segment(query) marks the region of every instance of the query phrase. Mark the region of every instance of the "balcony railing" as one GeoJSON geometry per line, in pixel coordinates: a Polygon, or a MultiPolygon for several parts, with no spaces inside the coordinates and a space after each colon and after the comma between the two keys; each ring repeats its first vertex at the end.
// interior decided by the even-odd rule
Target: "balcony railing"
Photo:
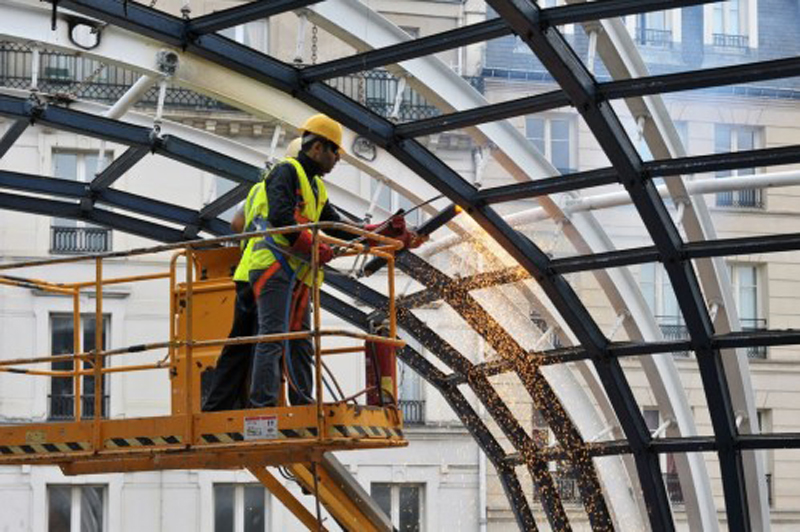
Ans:
{"type": "Polygon", "coordinates": [[[673,40],[671,30],[646,28],[637,28],[637,38],[638,42],[645,45],[666,48],[671,48],[673,40]]]}
{"type": "MultiPolygon", "coordinates": [[[[665,340],[672,341],[686,340],[690,338],[687,326],[682,321],[679,317],[673,316],[655,316],[665,340]]],[[[740,318],[741,327],[743,332],[765,330],[767,329],[766,319],[761,318],[740,318]]],[[[749,359],[767,359],[767,347],[763,346],[750,346],[746,348],[746,352],[749,359]]],[[[686,351],[674,352],[673,355],[679,357],[686,357],[690,356],[690,352],[686,351]]]]}
{"type": "MultiPolygon", "coordinates": [[[[77,98],[108,103],[116,102],[136,81],[141,74],[109,63],[93,78],[99,63],[95,61],[74,55],[42,49],[40,56],[39,91],[54,95],[71,95],[77,98]]],[[[386,70],[374,70],[359,74],[331,79],[325,82],[384,117],[389,117],[394,111],[396,94],[401,87],[401,80],[386,70]]],[[[22,89],[29,89],[31,80],[32,50],[25,45],[8,41],[0,41],[0,86],[22,89]]],[[[236,109],[216,100],[183,88],[172,87],[167,89],[165,108],[207,111],[236,109]]],[[[436,116],[442,113],[434,106],[428,102],[416,91],[404,86],[396,120],[403,122],[436,116]]],[[[158,87],[153,87],[137,102],[137,106],[155,107],[158,99],[158,87]]],[[[483,77],[464,77],[477,91],[484,92],[483,77]]]]}
{"type": "Polygon", "coordinates": [[[741,190],[716,193],[716,206],[721,207],[748,208],[764,208],[762,189],[743,189],[741,190]]]}
{"type": "Polygon", "coordinates": [[[668,496],[671,503],[677,505],[684,504],[684,498],[677,473],[664,473],[663,476],[665,483],[668,496]]]}
{"type": "MultiPolygon", "coordinates": [[[[740,318],[741,327],[744,332],[758,331],[767,329],[766,319],[761,318],[740,318]]],[[[767,359],[767,346],[748,346],[746,349],[747,357],[750,359],[767,359]]]]}
{"type": "MultiPolygon", "coordinates": [[[[686,340],[690,338],[689,332],[687,326],[683,323],[681,318],[676,316],[654,316],[660,328],[665,340],[670,341],[675,341],[686,340]]],[[[677,351],[673,352],[673,356],[680,357],[690,357],[690,351],[677,351]]]]}
{"type": "MultiPolygon", "coordinates": [[[[75,402],[74,394],[62,394],[58,395],[49,395],[50,408],[49,419],[55,421],[73,419],[75,414],[74,410],[75,402]]],[[[81,395],[81,405],[82,419],[87,419],[94,416],[94,400],[95,396],[92,394],[81,395]]],[[[106,418],[108,414],[109,395],[103,395],[101,403],[101,417],[106,418]]]]}
{"type": "MultiPolygon", "coordinates": [[[[580,504],[582,500],[577,479],[572,475],[565,471],[555,471],[550,474],[552,474],[556,490],[563,504],[580,504]]],[[[534,494],[538,500],[539,494],[534,485],[534,494]]]]}
{"type": "Polygon", "coordinates": [[[423,425],[425,422],[425,400],[404,400],[400,399],[398,403],[403,416],[403,421],[405,425],[423,425]]]}
{"type": "MultiPolygon", "coordinates": [[[[422,95],[407,86],[401,87],[401,80],[388,71],[382,70],[373,70],[354,75],[329,79],[326,83],[352,99],[357,101],[381,116],[394,118],[400,122],[404,122],[422,119],[440,115],[441,111],[425,100],[422,95]],[[396,117],[391,116],[395,107],[396,95],[402,87],[403,91],[396,117]]],[[[464,77],[475,89],[482,93],[484,89],[483,77],[464,77]]]]}
{"type": "Polygon", "coordinates": [[[111,230],[106,228],[86,227],[62,226],[51,226],[51,253],[58,254],[70,254],[99,253],[111,250],[111,230]]]}
{"type": "Polygon", "coordinates": [[[749,47],[749,39],[747,35],[714,33],[712,37],[712,42],[715,47],[731,49],[731,50],[746,51],[749,47]]]}

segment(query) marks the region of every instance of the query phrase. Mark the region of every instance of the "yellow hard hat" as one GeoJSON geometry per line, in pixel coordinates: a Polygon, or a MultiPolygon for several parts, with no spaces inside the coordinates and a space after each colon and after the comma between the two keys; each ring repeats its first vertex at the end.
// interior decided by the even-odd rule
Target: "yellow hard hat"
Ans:
{"type": "Polygon", "coordinates": [[[342,127],[338,122],[323,114],[316,114],[307,119],[300,129],[303,133],[308,132],[322,137],[332,142],[338,146],[340,150],[343,150],[342,143],[343,132],[342,127]]]}
{"type": "Polygon", "coordinates": [[[285,153],[285,157],[290,157],[295,158],[299,155],[301,148],[302,141],[301,137],[297,137],[288,144],[285,153]]]}

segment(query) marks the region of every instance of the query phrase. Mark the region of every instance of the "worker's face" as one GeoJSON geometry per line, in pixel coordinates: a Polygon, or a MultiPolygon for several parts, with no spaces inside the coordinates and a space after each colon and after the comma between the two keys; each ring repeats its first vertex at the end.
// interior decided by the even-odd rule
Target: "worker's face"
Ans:
{"type": "Polygon", "coordinates": [[[338,162],[340,158],[340,150],[335,144],[326,140],[325,141],[315,142],[312,147],[309,154],[310,158],[315,161],[320,168],[322,175],[326,174],[330,172],[338,162]]]}

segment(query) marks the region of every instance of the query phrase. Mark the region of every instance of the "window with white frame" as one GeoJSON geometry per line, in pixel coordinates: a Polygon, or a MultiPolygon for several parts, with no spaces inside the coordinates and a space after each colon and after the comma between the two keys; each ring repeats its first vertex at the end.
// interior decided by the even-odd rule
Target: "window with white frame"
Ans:
{"type": "Polygon", "coordinates": [[[398,483],[380,483],[372,482],[371,487],[371,496],[389,518],[394,528],[400,532],[420,532],[424,530],[423,521],[423,502],[424,484],[398,483]]]}
{"type": "Polygon", "coordinates": [[[223,29],[219,32],[221,35],[260,52],[265,53],[269,53],[269,23],[268,19],[264,19],[250,22],[240,25],[223,29]]]}
{"type": "MultiPolygon", "coordinates": [[[[397,364],[398,392],[398,403],[403,415],[404,424],[411,425],[420,425],[425,423],[425,401],[423,395],[423,382],[419,374],[399,359],[397,364]]],[[[423,349],[420,343],[410,339],[407,342],[411,348],[415,349],[418,353],[423,354],[423,349]]]]}
{"type": "MultiPolygon", "coordinates": [[[[751,150],[763,147],[763,127],[723,124],[715,124],[715,153],[722,153],[751,150]]],[[[742,189],[733,191],[717,193],[716,200],[717,206],[731,207],[758,208],[763,207],[762,189],[742,189]]],[[[716,178],[723,178],[733,176],[751,175],[755,173],[754,167],[729,171],[721,171],[716,173],[716,178]]]]}
{"type": "MultiPolygon", "coordinates": [[[[76,400],[73,377],[52,377],[49,401],[49,419],[54,420],[74,419],[76,400]]],[[[50,316],[51,334],[51,351],[53,355],[72,354],[75,350],[74,338],[73,315],[65,313],[55,313],[50,316]]],[[[95,375],[84,375],[81,381],[81,418],[93,418],[95,410],[95,375]]],[[[80,318],[80,326],[78,344],[82,352],[89,352],[95,348],[96,320],[94,314],[83,314],[80,318]]],[[[109,393],[107,379],[103,378],[101,382],[101,417],[106,417],[108,412],[109,393]]],[[[60,361],[51,363],[52,371],[73,371],[73,361],[60,361]]],[[[103,328],[103,349],[107,349],[110,327],[110,316],[105,314],[103,328]]],[[[92,367],[90,363],[84,362],[81,369],[88,369],[92,367]]],[[[105,357],[100,363],[105,366],[105,357]]]]}
{"type": "Polygon", "coordinates": [[[571,173],[577,168],[575,138],[575,118],[565,115],[541,116],[526,116],[525,129],[526,138],[543,154],[546,159],[562,173],[571,173]]]}
{"type": "MultiPolygon", "coordinates": [[[[689,338],[688,330],[683,319],[681,311],[667,272],[660,263],[647,263],[640,265],[639,285],[643,296],[666,340],[683,340],[689,338]]],[[[675,356],[688,356],[688,352],[675,352],[675,356]]]]}
{"type": "Polygon", "coordinates": [[[658,48],[670,48],[673,44],[681,41],[681,9],[672,9],[674,10],[649,12],[625,17],[625,24],[636,44],[658,48]]]}
{"type": "MultiPolygon", "coordinates": [[[[678,475],[676,462],[673,454],[659,454],[660,464],[669,499],[674,504],[684,504],[684,499],[678,475]]],[[[663,422],[658,409],[654,408],[643,408],[642,413],[647,427],[651,434],[654,434],[660,430],[663,422]]]]}
{"type": "Polygon", "coordinates": [[[719,50],[744,52],[749,48],[754,48],[758,47],[757,24],[757,0],[728,0],[723,2],[716,2],[704,5],[705,35],[705,42],[719,50]]]}
{"type": "MultiPolygon", "coordinates": [[[[414,203],[403,195],[391,189],[388,184],[376,179],[370,179],[370,197],[377,207],[388,213],[393,214],[400,209],[408,211],[415,207],[414,203]]],[[[418,227],[425,219],[424,213],[422,209],[417,209],[406,216],[406,222],[409,226],[418,227]]],[[[374,217],[373,222],[378,223],[384,221],[374,217]]]]}
{"type": "MultiPolygon", "coordinates": [[[[729,263],[728,265],[734,297],[741,325],[743,331],[763,330],[767,328],[766,320],[761,313],[762,299],[760,288],[761,266],[756,264],[742,263],[729,263]]],[[[752,346],[747,348],[748,357],[752,359],[761,359],[766,358],[767,352],[766,347],[760,346],[752,346]]]]}
{"type": "Polygon", "coordinates": [[[268,520],[269,508],[268,493],[263,486],[255,484],[242,484],[220,483],[214,485],[213,491],[214,507],[214,532],[267,532],[269,528],[268,520]]]}
{"type": "MultiPolygon", "coordinates": [[[[111,247],[111,233],[109,229],[73,219],[60,218],[56,217],[52,219],[51,230],[51,252],[61,254],[94,253],[110,251],[111,247]]],[[[99,151],[59,150],[53,150],[52,157],[53,174],[56,178],[86,183],[91,182],[99,170],[99,151]]],[[[112,153],[108,151],[104,159],[107,164],[112,158],[112,153]]]]}
{"type": "Polygon", "coordinates": [[[104,532],[108,529],[107,520],[107,487],[103,485],[47,485],[47,532],[104,532]]]}

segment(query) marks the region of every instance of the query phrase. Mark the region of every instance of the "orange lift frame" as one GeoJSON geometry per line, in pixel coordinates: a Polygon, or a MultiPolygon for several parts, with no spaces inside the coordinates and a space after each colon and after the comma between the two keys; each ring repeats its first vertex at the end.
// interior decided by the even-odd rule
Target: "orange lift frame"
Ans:
{"type": "Polygon", "coordinates": [[[397,407],[397,383],[380,395],[393,398],[386,406],[364,406],[355,402],[367,389],[329,404],[323,401],[323,357],[364,351],[364,346],[322,348],[323,337],[341,337],[399,347],[405,343],[397,338],[394,298],[394,254],[403,245],[398,241],[345,224],[325,222],[119,252],[0,265],[0,271],[92,260],[96,268],[93,282],[55,283],[0,274],[0,284],[40,290],[73,298],[74,353],[0,360],[0,372],[51,377],[72,377],[74,390],[74,417],[72,421],[0,426],[0,465],[58,465],[68,475],[172,469],[213,469],[246,468],[310,529],[324,530],[318,511],[314,517],[265,467],[286,465],[300,485],[315,494],[341,526],[349,530],[382,530],[384,523],[363,504],[364,493],[355,493],[335,477],[328,451],[405,447],[401,414],[397,407]],[[340,257],[354,256],[356,261],[368,255],[386,259],[389,301],[387,336],[321,327],[320,282],[312,283],[312,330],[229,339],[227,335],[233,311],[233,283],[229,276],[239,257],[238,241],[260,235],[292,232],[308,229],[313,233],[314,244],[309,266],[313,279],[318,279],[319,263],[316,243],[320,241],[340,247],[340,257]],[[206,413],[200,411],[200,374],[214,365],[222,345],[286,340],[310,337],[314,345],[315,403],[308,405],[279,407],[206,413]],[[103,288],[111,285],[161,279],[170,279],[170,340],[103,350],[103,288]],[[109,373],[169,369],[171,384],[171,416],[119,419],[102,419],[102,378],[109,373]],[[103,260],[148,255],[173,251],[168,272],[104,279],[103,260]],[[80,293],[93,287],[95,292],[95,348],[88,352],[80,352],[80,293]],[[102,364],[110,357],[166,348],[168,354],[159,362],[121,366],[102,364]],[[82,415],[82,376],[94,375],[94,413],[88,420],[82,415]],[[60,361],[73,361],[71,372],[19,367],[60,361]],[[351,243],[325,235],[324,229],[339,229],[357,235],[351,243]],[[185,260],[185,282],[178,283],[178,260],[185,260]]]}

